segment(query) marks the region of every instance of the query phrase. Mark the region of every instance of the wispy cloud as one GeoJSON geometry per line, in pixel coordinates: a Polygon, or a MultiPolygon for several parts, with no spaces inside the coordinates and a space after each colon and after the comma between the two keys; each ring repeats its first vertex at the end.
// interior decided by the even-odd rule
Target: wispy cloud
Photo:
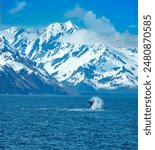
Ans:
{"type": "Polygon", "coordinates": [[[103,16],[104,17],[98,18],[97,18],[96,14],[92,11],[87,11],[79,6],[80,5],[76,5],[74,9],[70,10],[69,11],[65,13],[65,16],[69,18],[77,18],[83,21],[84,24],[89,28],[98,33],[107,34],[112,34],[116,32],[115,28],[114,27],[111,23],[110,20],[103,16]]]}
{"type": "Polygon", "coordinates": [[[11,8],[9,11],[10,14],[15,14],[23,10],[27,5],[26,1],[20,1],[16,2],[16,3],[15,7],[11,8]]]}
{"type": "Polygon", "coordinates": [[[63,15],[68,18],[77,18],[77,19],[82,21],[87,28],[88,29],[80,30],[69,36],[63,38],[62,41],[67,42],[71,42],[79,44],[88,44],[101,43],[107,45],[117,46],[120,47],[120,46],[125,47],[137,47],[137,36],[133,35],[132,35],[128,32],[121,33],[116,30],[114,26],[110,21],[109,19],[103,16],[101,17],[97,17],[97,16],[92,10],[88,11],[82,8],[78,5],[77,4],[74,8],[74,9],[68,11],[63,15]]]}

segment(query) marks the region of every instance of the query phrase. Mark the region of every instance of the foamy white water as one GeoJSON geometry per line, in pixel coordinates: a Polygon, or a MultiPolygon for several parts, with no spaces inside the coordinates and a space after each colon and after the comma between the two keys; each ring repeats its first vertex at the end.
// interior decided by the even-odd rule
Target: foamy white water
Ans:
{"type": "Polygon", "coordinates": [[[89,101],[90,105],[91,103],[90,109],[94,110],[98,109],[102,109],[103,107],[103,100],[99,97],[96,96],[92,97],[89,101]]]}

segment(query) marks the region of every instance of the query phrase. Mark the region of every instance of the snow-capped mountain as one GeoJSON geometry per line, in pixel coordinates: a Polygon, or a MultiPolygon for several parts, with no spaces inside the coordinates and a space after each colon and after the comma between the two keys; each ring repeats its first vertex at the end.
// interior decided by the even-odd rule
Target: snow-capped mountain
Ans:
{"type": "MultiPolygon", "coordinates": [[[[39,31],[34,31],[27,29],[12,27],[4,31],[14,38],[11,41],[9,38],[5,37],[9,42],[8,43],[21,55],[27,58],[32,61],[35,65],[35,69],[40,70],[46,72],[48,78],[53,78],[61,84],[75,92],[79,93],[96,91],[100,91],[107,89],[132,88],[137,88],[137,82],[138,78],[137,73],[137,48],[122,48],[108,47],[102,44],[82,45],[77,44],[60,42],[62,37],[72,34],[80,29],[69,21],[65,23],[56,23],[52,24],[45,28],[39,31]]],[[[10,62],[10,65],[13,65],[13,62],[10,62]]],[[[1,55],[3,56],[4,51],[1,55]]],[[[1,64],[1,58],[0,61],[1,64]]]]}
{"type": "Polygon", "coordinates": [[[37,93],[42,93],[61,94],[65,94],[68,92],[65,92],[63,88],[55,79],[51,78],[50,77],[49,75],[45,70],[35,67],[36,63],[27,58],[27,57],[20,54],[12,47],[4,37],[0,37],[0,86],[0,93],[20,93],[24,94],[37,93]]]}

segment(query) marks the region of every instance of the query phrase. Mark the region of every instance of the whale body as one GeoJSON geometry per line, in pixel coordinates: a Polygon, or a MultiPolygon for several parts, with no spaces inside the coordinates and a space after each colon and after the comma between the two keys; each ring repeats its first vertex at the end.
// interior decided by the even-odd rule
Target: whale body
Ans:
{"type": "Polygon", "coordinates": [[[89,101],[90,105],[90,109],[94,110],[97,109],[102,109],[103,107],[103,100],[99,97],[96,96],[92,97],[89,101]]]}

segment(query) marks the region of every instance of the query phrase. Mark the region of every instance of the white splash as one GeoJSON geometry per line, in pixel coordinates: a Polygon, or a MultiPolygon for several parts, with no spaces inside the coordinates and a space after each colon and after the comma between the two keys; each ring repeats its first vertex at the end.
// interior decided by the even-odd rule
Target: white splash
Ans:
{"type": "Polygon", "coordinates": [[[95,97],[92,97],[89,101],[90,105],[90,109],[94,110],[98,109],[102,109],[103,107],[103,100],[99,97],[93,96],[95,97]]]}

